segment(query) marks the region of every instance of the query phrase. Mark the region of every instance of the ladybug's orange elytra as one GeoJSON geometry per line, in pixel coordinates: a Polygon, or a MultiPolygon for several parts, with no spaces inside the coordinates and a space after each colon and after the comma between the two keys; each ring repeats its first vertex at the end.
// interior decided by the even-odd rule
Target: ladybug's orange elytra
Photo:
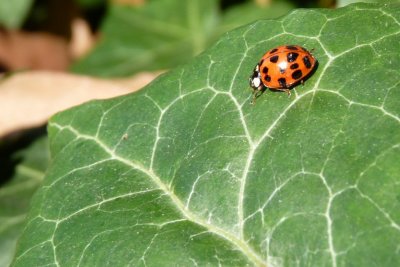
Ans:
{"type": "Polygon", "coordinates": [[[298,84],[299,83],[303,83],[306,78],[313,72],[316,67],[318,62],[311,53],[301,46],[295,45],[283,45],[272,49],[266,52],[254,69],[252,74],[249,79],[249,83],[253,90],[253,101],[264,92],[266,88],[274,90],[285,91],[290,95],[289,89],[298,84]]]}

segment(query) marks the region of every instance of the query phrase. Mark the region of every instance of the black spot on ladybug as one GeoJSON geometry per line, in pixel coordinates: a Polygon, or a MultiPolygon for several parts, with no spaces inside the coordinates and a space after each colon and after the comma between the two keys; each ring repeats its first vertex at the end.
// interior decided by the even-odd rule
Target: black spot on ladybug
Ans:
{"type": "Polygon", "coordinates": [[[278,50],[279,49],[275,48],[273,49],[268,53],[272,54],[278,51],[278,50]]]}
{"type": "Polygon", "coordinates": [[[308,69],[311,68],[312,65],[308,56],[304,56],[303,59],[303,61],[305,65],[308,69]]]}
{"type": "Polygon", "coordinates": [[[266,74],[267,72],[268,74],[268,69],[269,68],[265,67],[262,69],[262,73],[266,74]]]}
{"type": "Polygon", "coordinates": [[[270,82],[271,81],[271,77],[269,75],[265,75],[264,79],[268,82],[270,82]]]}
{"type": "Polygon", "coordinates": [[[300,66],[296,63],[295,63],[291,65],[290,68],[291,69],[296,69],[300,66]]]}
{"type": "Polygon", "coordinates": [[[297,70],[293,72],[291,76],[292,76],[292,78],[297,80],[298,79],[302,77],[302,72],[301,70],[297,70]]]}
{"type": "Polygon", "coordinates": [[[296,60],[299,55],[298,53],[291,53],[293,52],[287,54],[287,60],[288,62],[292,62],[296,60]]]}
{"type": "Polygon", "coordinates": [[[278,61],[279,57],[278,55],[274,55],[276,56],[273,56],[270,58],[270,62],[275,63],[278,61]]]}
{"type": "Polygon", "coordinates": [[[286,70],[286,68],[280,68],[279,66],[279,70],[281,74],[284,74],[286,70]]]}
{"type": "Polygon", "coordinates": [[[298,50],[298,48],[294,46],[290,45],[285,47],[288,49],[291,50],[298,50]]]}
{"type": "Polygon", "coordinates": [[[279,78],[278,81],[281,87],[283,88],[287,88],[286,81],[286,79],[284,78],[279,78]]]}

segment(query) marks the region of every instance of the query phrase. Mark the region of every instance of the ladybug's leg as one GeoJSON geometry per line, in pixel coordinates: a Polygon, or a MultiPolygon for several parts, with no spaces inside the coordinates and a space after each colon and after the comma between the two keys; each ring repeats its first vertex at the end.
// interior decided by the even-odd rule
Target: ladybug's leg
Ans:
{"type": "Polygon", "coordinates": [[[261,96],[264,93],[265,89],[266,88],[262,87],[261,88],[254,90],[253,94],[253,98],[252,99],[251,104],[255,104],[257,98],[261,96]]]}
{"type": "Polygon", "coordinates": [[[255,104],[256,100],[262,93],[262,92],[258,90],[254,90],[254,91],[251,103],[252,105],[255,104]]]}
{"type": "Polygon", "coordinates": [[[288,97],[292,96],[291,95],[290,89],[286,88],[282,88],[284,89],[278,89],[276,90],[282,91],[287,93],[288,97]]]}

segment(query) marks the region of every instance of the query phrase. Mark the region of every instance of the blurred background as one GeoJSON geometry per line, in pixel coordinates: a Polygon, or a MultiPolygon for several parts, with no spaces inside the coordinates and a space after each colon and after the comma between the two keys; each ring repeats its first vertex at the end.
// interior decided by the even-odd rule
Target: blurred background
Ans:
{"type": "Polygon", "coordinates": [[[39,69],[63,71],[106,77],[126,76],[142,71],[164,70],[186,61],[203,50],[217,39],[219,35],[231,29],[258,19],[275,18],[283,15],[295,8],[316,7],[333,8],[338,4],[333,0],[220,0],[110,0],[16,0],[10,1],[0,0],[0,71],[4,72],[39,69]]]}
{"type": "MultiPolygon", "coordinates": [[[[50,158],[46,135],[46,122],[51,115],[61,110],[94,98],[106,98],[138,90],[160,74],[188,61],[211,45],[226,31],[259,19],[273,19],[284,15],[296,8],[337,8],[357,1],[343,0],[176,0],[0,0],[0,267],[8,266],[13,256],[16,241],[22,229],[31,196],[40,185],[50,158]]],[[[365,2],[394,2],[382,0],[365,2]]]]}

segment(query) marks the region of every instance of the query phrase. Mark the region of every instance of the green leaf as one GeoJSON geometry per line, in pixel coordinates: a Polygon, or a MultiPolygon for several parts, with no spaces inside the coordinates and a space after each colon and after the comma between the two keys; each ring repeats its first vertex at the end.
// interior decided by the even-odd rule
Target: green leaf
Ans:
{"type": "Polygon", "coordinates": [[[44,172],[48,165],[49,157],[47,139],[43,137],[39,139],[27,148],[17,153],[15,157],[21,159],[21,163],[17,165],[15,173],[12,179],[6,184],[0,188],[0,256],[0,267],[9,266],[14,255],[17,240],[22,232],[25,221],[25,218],[29,208],[29,204],[32,196],[42,182],[44,176],[44,172]]]}
{"type": "Polygon", "coordinates": [[[269,18],[283,15],[291,9],[291,5],[284,3],[273,4],[265,9],[252,4],[237,5],[221,16],[217,0],[193,0],[189,1],[171,0],[156,0],[139,7],[116,5],[111,5],[109,13],[102,28],[102,40],[88,56],[74,65],[72,70],[79,73],[103,76],[124,76],[146,70],[159,70],[171,68],[185,62],[205,49],[222,33],[233,28],[260,18],[269,18]]]}
{"type": "Polygon", "coordinates": [[[18,28],[23,22],[31,6],[33,1],[31,0],[0,0],[0,25],[2,25],[8,28],[18,28]]]}
{"type": "Polygon", "coordinates": [[[370,3],[387,3],[385,4],[394,3],[400,3],[400,0],[361,0],[338,0],[337,2],[337,6],[342,7],[351,4],[359,2],[370,3]]]}
{"type": "Polygon", "coordinates": [[[400,37],[400,10],[398,6],[358,4],[335,10],[321,9],[297,10],[278,20],[260,21],[225,34],[215,45],[190,63],[164,75],[140,92],[108,100],[90,102],[61,113],[52,118],[49,128],[52,162],[42,187],[35,196],[24,233],[21,238],[13,266],[59,265],[68,266],[247,266],[400,266],[400,194],[400,106],[400,56],[398,52],[400,37]],[[266,50],[280,44],[298,44],[311,49],[319,62],[318,70],[301,86],[293,89],[290,97],[283,93],[268,91],[252,106],[248,78],[255,64],[266,50]]]}
{"type": "Polygon", "coordinates": [[[87,8],[94,7],[106,4],[106,0],[74,0],[81,6],[87,8]]]}
{"type": "Polygon", "coordinates": [[[109,13],[101,30],[103,38],[90,55],[73,66],[73,70],[80,73],[105,76],[116,76],[127,75],[144,70],[156,70],[165,69],[183,62],[203,50],[207,42],[206,36],[211,33],[216,24],[217,14],[217,0],[209,0],[177,1],[165,0],[150,1],[145,5],[137,7],[121,5],[111,5],[109,13]]]}
{"type": "Polygon", "coordinates": [[[279,17],[284,15],[294,8],[294,4],[284,1],[271,1],[270,5],[264,6],[260,6],[253,2],[246,3],[234,6],[229,9],[223,14],[219,26],[218,24],[217,34],[218,36],[223,33],[227,31],[248,23],[252,22],[259,19],[271,19],[279,17]]]}

